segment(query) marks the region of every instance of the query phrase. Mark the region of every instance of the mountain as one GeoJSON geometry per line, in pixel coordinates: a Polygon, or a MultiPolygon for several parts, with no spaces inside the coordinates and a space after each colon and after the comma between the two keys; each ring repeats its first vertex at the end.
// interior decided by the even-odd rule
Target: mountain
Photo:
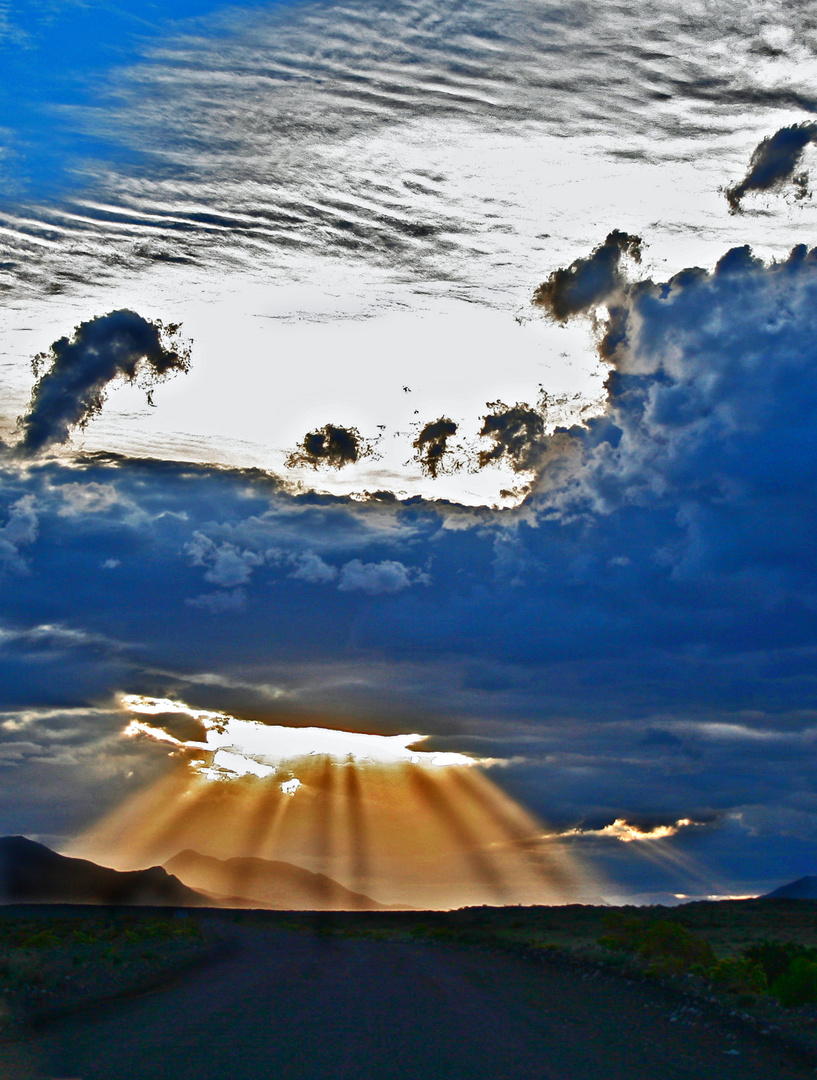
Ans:
{"type": "Polygon", "coordinates": [[[164,864],[165,868],[193,887],[218,895],[222,901],[230,903],[249,900],[267,908],[285,910],[363,910],[384,909],[388,906],[346,888],[326,875],[314,873],[289,863],[253,857],[237,857],[221,860],[188,849],[179,853],[164,864]]]}
{"type": "Polygon", "coordinates": [[[780,887],[765,895],[763,899],[804,899],[817,900],[817,876],[805,876],[780,887]]]}
{"type": "Polygon", "coordinates": [[[65,903],[162,906],[207,906],[212,902],[186,886],[159,866],[142,870],[123,872],[100,866],[90,861],[63,856],[23,836],[0,837],[0,903],[65,903]]]}

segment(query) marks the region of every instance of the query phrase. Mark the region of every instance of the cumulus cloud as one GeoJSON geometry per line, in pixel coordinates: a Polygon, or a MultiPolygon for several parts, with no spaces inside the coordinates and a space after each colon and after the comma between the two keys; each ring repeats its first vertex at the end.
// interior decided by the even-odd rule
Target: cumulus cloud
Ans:
{"type": "Polygon", "coordinates": [[[589,257],[576,259],[569,267],[556,269],[535,291],[532,302],[560,323],[572,316],[587,311],[606,301],[622,287],[626,280],[621,267],[622,257],[627,256],[640,263],[642,242],[638,236],[614,229],[589,257]]]}
{"type": "Polygon", "coordinates": [[[213,615],[219,615],[243,611],[246,607],[247,598],[246,590],[238,587],[229,591],[225,591],[201,594],[194,597],[186,598],[185,603],[192,608],[203,610],[213,615]]]}
{"type": "Polygon", "coordinates": [[[33,358],[33,370],[38,379],[32,391],[30,409],[19,421],[23,436],[17,448],[23,454],[36,453],[49,444],[67,442],[73,427],[83,427],[102,410],[109,384],[119,378],[146,387],[150,401],[153,387],[176,371],[186,372],[190,365],[190,348],[178,342],[178,325],[148,320],[129,310],[118,310],[80,324],[70,337],[59,338],[48,351],[33,358]]]}
{"type": "Polygon", "coordinates": [[[358,461],[373,454],[373,445],[364,439],[356,428],[348,428],[327,424],[321,428],[306,434],[301,442],[285,461],[287,467],[309,466],[315,469],[322,466],[338,469],[358,461]]]}
{"type": "MultiPolygon", "coordinates": [[[[817,396],[813,356],[817,299],[817,252],[799,246],[783,261],[766,265],[745,246],[728,251],[711,272],[698,268],[686,269],[666,282],[640,281],[622,288],[611,307],[599,349],[614,365],[606,384],[608,403],[604,414],[559,435],[563,451],[573,450],[571,467],[559,473],[553,467],[554,455],[544,461],[539,483],[544,500],[574,512],[581,504],[594,513],[608,514],[623,506],[653,504],[673,507],[673,527],[665,527],[663,546],[650,555],[682,575],[707,562],[716,565],[716,551],[725,559],[724,569],[757,559],[761,550],[783,552],[779,532],[768,528],[769,499],[779,506],[778,529],[786,529],[787,566],[801,561],[805,554],[803,506],[796,510],[797,500],[813,501],[817,474],[811,452],[817,396]]],[[[625,573],[625,562],[609,564],[625,573]]]]}
{"type": "Polygon", "coordinates": [[[64,503],[58,512],[62,516],[81,516],[89,514],[104,514],[116,508],[131,510],[135,509],[133,502],[127,499],[123,499],[112,484],[100,484],[92,481],[83,483],[75,482],[62,484],[58,491],[64,503]]]}
{"type": "Polygon", "coordinates": [[[805,122],[784,127],[761,141],[753,152],[746,176],[738,183],[727,189],[725,194],[732,213],[740,212],[742,199],[748,192],[758,191],[780,190],[789,180],[794,184],[800,197],[806,195],[807,173],[795,173],[802,160],[805,149],[810,143],[817,142],[817,123],[805,122]]]}
{"type": "Polygon", "coordinates": [[[239,548],[236,544],[229,542],[216,543],[204,533],[197,531],[185,549],[190,557],[193,565],[207,567],[203,577],[209,582],[225,588],[233,588],[246,584],[252,575],[253,571],[264,563],[264,556],[253,550],[239,548]]]}
{"type": "Polygon", "coordinates": [[[308,551],[292,557],[295,567],[289,576],[294,579],[314,584],[326,584],[335,580],[339,574],[337,568],[327,563],[313,551],[308,551]]]}
{"type": "Polygon", "coordinates": [[[630,822],[623,818],[616,818],[612,823],[596,828],[585,828],[579,827],[568,830],[558,835],[562,837],[589,837],[612,838],[624,843],[639,842],[648,842],[666,839],[675,836],[682,830],[704,824],[688,818],[682,818],[666,824],[643,825],[630,822]]]}
{"type": "Polygon", "coordinates": [[[506,462],[516,471],[532,470],[540,459],[544,435],[544,417],[528,405],[519,403],[510,407],[498,401],[487,404],[490,412],[484,416],[479,436],[491,440],[492,446],[478,452],[478,464],[480,468],[495,462],[506,462]]]}
{"type": "Polygon", "coordinates": [[[370,595],[399,593],[417,583],[429,583],[428,575],[395,560],[365,563],[357,558],[348,562],[341,568],[338,586],[340,592],[362,591],[370,595]]]}
{"type": "Polygon", "coordinates": [[[29,494],[23,496],[11,505],[7,521],[0,529],[0,569],[8,570],[20,573],[26,573],[29,566],[20,551],[21,547],[33,543],[38,534],[38,518],[34,496],[29,494]]]}
{"type": "Polygon", "coordinates": [[[425,424],[412,444],[415,450],[414,458],[419,464],[424,473],[432,478],[436,478],[438,474],[444,467],[446,459],[451,454],[450,441],[457,432],[458,426],[454,421],[447,417],[441,417],[436,420],[425,424]]]}

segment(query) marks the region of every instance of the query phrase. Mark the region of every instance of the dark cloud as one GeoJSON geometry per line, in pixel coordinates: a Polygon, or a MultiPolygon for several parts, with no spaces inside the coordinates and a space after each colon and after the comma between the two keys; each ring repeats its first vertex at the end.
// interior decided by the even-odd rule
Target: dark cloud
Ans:
{"type": "Polygon", "coordinates": [[[807,144],[817,141],[817,123],[803,123],[786,126],[760,142],[752,154],[749,169],[743,180],[727,189],[725,193],[732,213],[740,212],[742,198],[749,192],[780,189],[790,179],[796,186],[801,197],[806,194],[807,174],[795,174],[807,144]]]}
{"type": "Polygon", "coordinates": [[[544,417],[528,405],[519,403],[509,407],[501,402],[494,402],[487,405],[491,411],[483,417],[480,436],[491,440],[492,444],[488,449],[479,451],[478,464],[480,468],[494,462],[505,461],[516,471],[525,471],[535,468],[539,461],[544,443],[544,417]]]}
{"type": "Polygon", "coordinates": [[[414,457],[426,475],[436,478],[438,474],[444,467],[446,458],[451,452],[449,441],[457,434],[458,426],[452,419],[445,417],[441,417],[437,420],[425,424],[412,444],[416,452],[414,457]]]}
{"type": "Polygon", "coordinates": [[[49,444],[67,442],[72,428],[83,427],[101,411],[109,384],[119,377],[147,388],[149,401],[152,387],[177,371],[187,372],[190,365],[190,348],[180,344],[176,337],[179,327],[145,319],[132,311],[118,310],[80,324],[70,337],[59,338],[47,352],[34,357],[33,368],[38,380],[33,389],[28,413],[19,420],[24,435],[17,449],[26,454],[35,453],[49,444]]]}
{"type": "Polygon", "coordinates": [[[607,300],[623,286],[625,279],[621,269],[622,256],[627,256],[640,263],[642,242],[638,236],[614,229],[589,257],[576,259],[569,267],[555,270],[546,281],[535,290],[532,303],[542,308],[554,319],[564,322],[573,315],[584,312],[607,300]]]}
{"type": "MultiPolygon", "coordinates": [[[[56,757],[56,740],[25,720],[33,705],[75,708],[119,691],[169,696],[243,715],[368,725],[379,731],[417,730],[457,740],[480,739],[481,753],[515,761],[496,775],[504,787],[562,828],[579,822],[713,820],[713,828],[682,830],[672,841],[720,864],[734,880],[796,877],[785,868],[813,850],[817,813],[811,764],[817,728],[817,586],[812,525],[817,515],[817,253],[800,246],[780,262],[764,263],[747,248],[734,248],[712,269],[690,268],[668,280],[622,283],[612,298],[605,345],[610,361],[605,410],[585,423],[546,436],[543,406],[492,404],[486,455],[530,471],[530,494],[518,510],[502,512],[381,496],[364,501],[288,491],[262,473],[98,456],[28,463],[0,452],[0,504],[11,566],[19,553],[31,571],[3,578],[0,678],[8,708],[20,708],[0,729],[14,803],[0,797],[6,832],[20,831],[18,812],[48,788],[34,746],[56,757]]],[[[601,835],[613,877],[624,879],[627,844],[601,835]]],[[[90,723],[79,741],[86,749],[93,741],[90,723]]]]}
{"type": "Polygon", "coordinates": [[[308,433],[284,462],[288,468],[306,465],[316,469],[321,466],[325,466],[338,469],[372,455],[373,449],[371,443],[364,439],[356,428],[348,428],[327,424],[322,428],[308,433]]]}

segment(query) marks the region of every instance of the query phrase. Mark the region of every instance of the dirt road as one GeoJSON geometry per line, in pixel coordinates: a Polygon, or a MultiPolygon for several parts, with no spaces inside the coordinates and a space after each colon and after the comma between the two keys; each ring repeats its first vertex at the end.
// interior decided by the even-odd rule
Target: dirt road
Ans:
{"type": "Polygon", "coordinates": [[[25,1043],[0,1045],[1,1079],[74,1078],[81,1080],[438,1080],[798,1080],[816,1073],[766,1042],[706,1022],[640,986],[604,976],[594,977],[504,954],[419,943],[319,937],[305,933],[237,928],[237,951],[163,989],[53,1022],[25,1043]]]}

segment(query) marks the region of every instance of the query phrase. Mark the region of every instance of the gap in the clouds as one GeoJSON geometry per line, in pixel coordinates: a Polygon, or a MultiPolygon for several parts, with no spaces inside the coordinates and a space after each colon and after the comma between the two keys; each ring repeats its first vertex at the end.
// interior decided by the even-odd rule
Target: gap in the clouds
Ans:
{"type": "MultiPolygon", "coordinates": [[[[102,0],[70,1],[56,5],[41,1],[19,6],[0,23],[0,67],[4,73],[0,88],[0,129],[3,133],[0,170],[5,196],[48,197],[82,183],[82,163],[93,158],[113,159],[137,169],[142,162],[139,152],[122,147],[118,142],[76,127],[76,107],[96,109],[110,104],[106,78],[113,70],[144,60],[146,53],[170,33],[178,33],[191,23],[200,34],[206,22],[238,7],[215,0],[174,0],[164,3],[142,0],[122,0],[114,5],[102,0]]],[[[294,6],[302,0],[242,0],[241,10],[294,6]]]]}

